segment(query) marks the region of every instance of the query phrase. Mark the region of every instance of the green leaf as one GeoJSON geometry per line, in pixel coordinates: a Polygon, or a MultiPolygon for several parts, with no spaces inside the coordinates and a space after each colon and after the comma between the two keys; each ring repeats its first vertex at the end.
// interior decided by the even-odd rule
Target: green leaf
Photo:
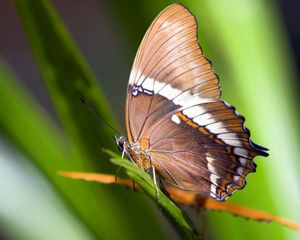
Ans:
{"type": "Polygon", "coordinates": [[[133,164],[128,160],[121,157],[115,153],[109,150],[104,151],[109,154],[112,158],[111,157],[111,162],[121,167],[125,168],[127,173],[129,177],[135,181],[153,200],[155,200],[158,205],[170,216],[173,221],[181,231],[185,239],[193,239],[195,236],[195,232],[187,222],[181,210],[167,197],[164,194],[160,189],[158,189],[159,193],[159,197],[157,197],[157,190],[152,178],[144,171],[143,171],[138,167],[133,164]]]}

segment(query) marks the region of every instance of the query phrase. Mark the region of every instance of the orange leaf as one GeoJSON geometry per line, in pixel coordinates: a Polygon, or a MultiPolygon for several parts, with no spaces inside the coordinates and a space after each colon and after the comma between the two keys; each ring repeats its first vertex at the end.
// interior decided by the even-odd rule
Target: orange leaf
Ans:
{"type": "MultiPolygon", "coordinates": [[[[212,199],[208,198],[202,199],[200,195],[194,192],[187,192],[171,186],[167,186],[166,189],[170,196],[175,202],[187,205],[193,205],[201,209],[213,210],[227,212],[231,213],[238,216],[259,221],[274,222],[282,225],[291,229],[300,230],[300,224],[288,219],[271,215],[271,214],[258,210],[223,202],[218,202],[212,199]]],[[[94,181],[106,184],[116,184],[132,188],[133,186],[132,181],[128,179],[121,179],[109,174],[90,173],[76,172],[68,172],[60,171],[59,175],[69,178],[75,179],[79,179],[89,181],[94,181]]]]}

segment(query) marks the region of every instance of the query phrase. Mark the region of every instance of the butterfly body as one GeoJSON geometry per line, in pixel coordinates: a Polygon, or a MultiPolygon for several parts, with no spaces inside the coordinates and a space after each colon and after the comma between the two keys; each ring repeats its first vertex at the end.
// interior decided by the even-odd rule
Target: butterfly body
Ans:
{"type": "Polygon", "coordinates": [[[117,140],[119,147],[125,152],[129,159],[146,172],[151,169],[170,184],[187,191],[195,191],[223,202],[235,191],[243,188],[246,183],[245,179],[248,174],[255,171],[256,166],[252,159],[258,155],[267,156],[266,149],[252,142],[250,138],[250,132],[244,125],[245,119],[235,111],[235,108],[220,99],[221,93],[218,77],[213,71],[210,61],[206,59],[197,41],[197,24],[195,18],[188,9],[179,4],[173,4],[161,12],[153,22],[146,33],[141,43],[134,61],[130,76],[127,90],[126,107],[126,126],[128,140],[122,137],[117,140]]]}
{"type": "Polygon", "coordinates": [[[140,168],[145,171],[149,171],[151,168],[151,157],[149,153],[149,150],[145,148],[142,149],[141,144],[137,142],[130,144],[126,138],[122,136],[120,138],[116,139],[116,141],[120,149],[120,151],[124,152],[130,160],[140,168]]]}

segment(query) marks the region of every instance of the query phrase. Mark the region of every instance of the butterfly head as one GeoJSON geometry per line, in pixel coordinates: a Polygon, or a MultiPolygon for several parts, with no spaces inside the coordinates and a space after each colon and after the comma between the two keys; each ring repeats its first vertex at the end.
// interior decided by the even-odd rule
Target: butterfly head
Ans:
{"type": "Polygon", "coordinates": [[[114,138],[118,146],[118,148],[122,153],[124,150],[125,147],[126,149],[126,144],[128,143],[127,139],[123,136],[120,136],[119,138],[115,136],[114,137],[114,138]]]}
{"type": "Polygon", "coordinates": [[[149,170],[151,166],[150,159],[150,154],[149,154],[147,149],[141,149],[140,142],[136,142],[132,144],[129,143],[127,139],[123,136],[118,137],[114,136],[114,138],[118,146],[118,149],[123,153],[122,157],[125,153],[129,160],[135,164],[143,170],[149,170]]]}

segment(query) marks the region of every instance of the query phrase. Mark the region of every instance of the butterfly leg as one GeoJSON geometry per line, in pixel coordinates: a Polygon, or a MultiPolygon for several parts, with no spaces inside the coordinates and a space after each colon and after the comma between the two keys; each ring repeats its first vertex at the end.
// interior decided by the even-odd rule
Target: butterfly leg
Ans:
{"type": "Polygon", "coordinates": [[[157,184],[156,175],[155,169],[153,165],[152,166],[151,164],[152,170],[153,179],[156,190],[156,194],[157,200],[158,200],[160,196],[159,193],[159,189],[157,184]]]}
{"type": "Polygon", "coordinates": [[[122,158],[124,158],[125,153],[126,149],[124,147],[122,153],[122,158]]]}

